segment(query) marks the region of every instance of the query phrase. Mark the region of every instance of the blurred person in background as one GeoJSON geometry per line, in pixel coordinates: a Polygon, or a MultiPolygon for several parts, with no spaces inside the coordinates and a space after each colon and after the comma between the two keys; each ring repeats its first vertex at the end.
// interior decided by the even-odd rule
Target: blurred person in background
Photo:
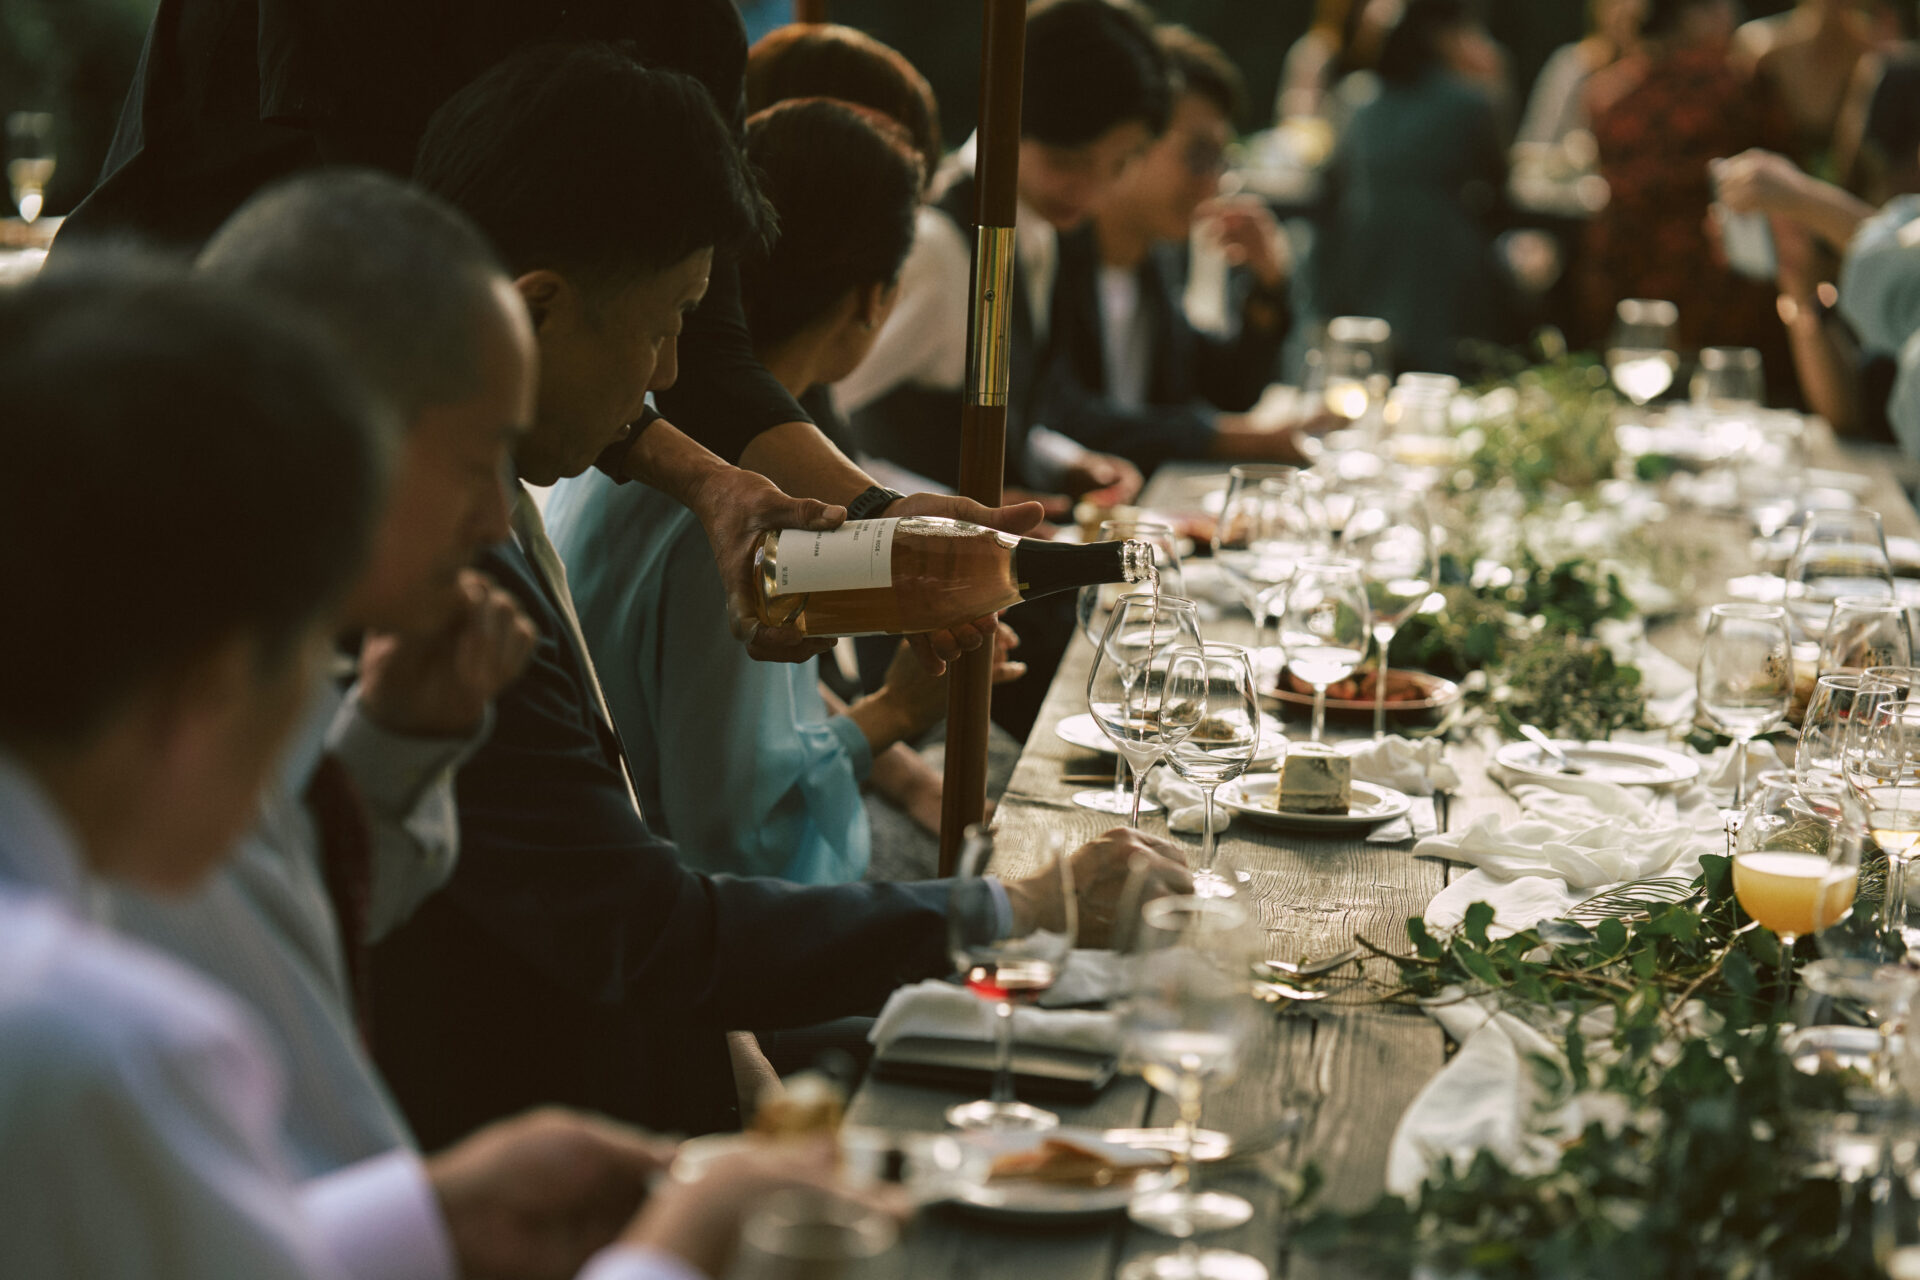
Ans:
{"type": "Polygon", "coordinates": [[[1317,315],[1375,315],[1391,323],[1396,368],[1454,373],[1469,368],[1462,344],[1502,340],[1510,327],[1511,282],[1492,244],[1505,207],[1506,151],[1493,102],[1483,88],[1502,60],[1466,0],[1410,0],[1387,38],[1379,61],[1381,94],[1354,117],[1330,164],[1312,276],[1317,315]]]}
{"type": "Polygon", "coordinates": [[[1803,169],[1827,180],[1840,177],[1834,158],[1837,131],[1859,63],[1875,51],[1871,4],[1862,0],[1800,0],[1792,9],[1742,24],[1733,36],[1732,57],[1739,70],[1752,75],[1782,108],[1790,131],[1782,150],[1803,169]]]}
{"type": "Polygon", "coordinates": [[[1141,159],[1128,168],[1087,227],[1063,235],[1054,303],[1055,358],[1040,416],[1050,426],[1090,447],[1124,456],[1147,474],[1169,459],[1302,460],[1290,423],[1263,430],[1245,416],[1275,375],[1275,362],[1293,321],[1288,295],[1293,262],[1284,236],[1266,205],[1256,197],[1220,197],[1219,189],[1234,121],[1246,97],[1240,72],[1218,47],[1180,26],[1163,26],[1155,33],[1171,65],[1176,92],[1169,127],[1141,159]],[[1224,338],[1196,330],[1184,314],[1185,250],[1196,224],[1242,269],[1228,287],[1238,294],[1237,323],[1224,338]]]}
{"type": "Polygon", "coordinates": [[[1895,195],[1920,191],[1920,72],[1920,47],[1915,41],[1920,14],[1911,0],[1882,0],[1874,6],[1873,50],[1859,61],[1838,125],[1834,146],[1833,179],[1872,204],[1882,204],[1895,195]]]}
{"type": "Polygon", "coordinates": [[[1648,0],[1640,52],[1593,76],[1587,90],[1588,109],[1611,199],[1589,226],[1583,288],[1586,344],[1604,343],[1612,325],[1616,304],[1625,297],[1663,299],[1677,304],[1679,341],[1684,350],[1713,345],[1751,346],[1762,351],[1770,388],[1779,402],[1793,403],[1791,359],[1774,311],[1774,285],[1741,278],[1726,266],[1708,232],[1708,211],[1714,197],[1709,163],[1757,146],[1780,150],[1788,134],[1785,118],[1770,95],[1728,56],[1736,17],[1732,0],[1648,0]]]}
{"type": "Polygon", "coordinates": [[[1378,91],[1372,73],[1386,35],[1398,13],[1398,0],[1318,0],[1309,29],[1289,48],[1283,63],[1275,108],[1275,120],[1321,120],[1327,125],[1329,138],[1337,136],[1356,109],[1378,91]]]}
{"type": "Polygon", "coordinates": [[[1589,0],[1589,34],[1581,40],[1561,46],[1547,58],[1535,80],[1515,141],[1519,144],[1561,146],[1571,133],[1589,129],[1584,92],[1590,77],[1636,51],[1646,0],[1589,0]]]}

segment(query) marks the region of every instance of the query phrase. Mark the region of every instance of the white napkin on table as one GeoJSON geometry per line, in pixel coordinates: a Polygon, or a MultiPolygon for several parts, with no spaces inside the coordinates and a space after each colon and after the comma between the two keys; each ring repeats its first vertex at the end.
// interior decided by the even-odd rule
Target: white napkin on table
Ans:
{"type": "MultiPolygon", "coordinates": [[[[890,997],[869,1033],[869,1040],[883,1051],[896,1040],[908,1036],[928,1036],[955,1039],[993,1040],[995,1034],[993,1005],[961,987],[939,980],[929,980],[897,989],[890,997]]],[[[1013,1015],[1015,1041],[1030,1046],[1067,1049],[1093,1053],[1117,1053],[1120,1041],[1118,1014],[1110,1011],[1051,1010],[1019,1006],[1013,1015]]]]}
{"type": "Polygon", "coordinates": [[[1456,791],[1461,785],[1459,774],[1446,758],[1444,745],[1437,737],[1416,741],[1395,735],[1376,741],[1340,744],[1340,749],[1352,760],[1354,780],[1390,788],[1410,796],[1428,796],[1439,790],[1456,791]]]}
{"type": "MultiPolygon", "coordinates": [[[[1189,834],[1202,834],[1205,826],[1204,798],[1200,788],[1182,779],[1169,767],[1162,765],[1154,769],[1147,780],[1147,794],[1164,806],[1170,831],[1189,834]]],[[[1226,830],[1232,819],[1232,812],[1215,796],[1213,822],[1216,835],[1226,830]]]]}

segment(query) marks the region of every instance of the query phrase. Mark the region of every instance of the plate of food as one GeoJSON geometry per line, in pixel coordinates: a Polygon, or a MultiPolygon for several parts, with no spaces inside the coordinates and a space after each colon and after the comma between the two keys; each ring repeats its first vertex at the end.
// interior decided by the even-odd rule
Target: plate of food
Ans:
{"type": "Polygon", "coordinates": [[[1298,744],[1288,754],[1280,772],[1249,773],[1220,787],[1215,797],[1232,812],[1263,824],[1298,830],[1350,830],[1371,827],[1406,814],[1412,805],[1409,797],[1389,788],[1351,779],[1351,759],[1325,745],[1298,744]]]}
{"type": "MultiPolygon", "coordinates": [[[[1062,741],[1085,750],[1109,755],[1114,754],[1114,746],[1088,712],[1064,718],[1056,727],[1056,734],[1062,741]]],[[[1280,721],[1273,714],[1263,712],[1261,737],[1254,763],[1271,763],[1279,759],[1286,743],[1286,736],[1280,721]]],[[[1205,720],[1195,730],[1196,735],[1205,735],[1209,730],[1205,720]]]]}
{"type": "MultiPolygon", "coordinates": [[[[1390,669],[1387,674],[1386,713],[1389,721],[1405,725],[1422,726],[1437,724],[1461,698],[1461,688],[1453,682],[1421,671],[1390,669]]],[[[1325,711],[1331,721],[1371,724],[1374,711],[1375,671],[1368,669],[1329,687],[1325,711]]],[[[1314,699],[1312,687],[1285,669],[1280,674],[1278,687],[1264,693],[1278,703],[1282,715],[1290,719],[1310,719],[1314,699]]]]}
{"type": "Polygon", "coordinates": [[[1012,1220],[1066,1221],[1095,1218],[1123,1211],[1136,1193],[1159,1189],[1171,1180],[1171,1156],[1165,1151],[1130,1147],[1108,1142],[1095,1130],[1064,1128],[1037,1132],[982,1132],[963,1136],[961,1142],[970,1149],[972,1176],[959,1180],[951,1191],[952,1202],[983,1216],[1012,1220]]]}
{"type": "Polygon", "coordinates": [[[1531,777],[1554,778],[1576,777],[1588,781],[1601,781],[1622,785],[1665,786],[1692,780],[1701,772],[1698,761],[1674,751],[1605,741],[1583,742],[1555,739],[1555,744],[1579,772],[1573,775],[1562,771],[1541,748],[1530,742],[1512,742],[1495,753],[1495,763],[1515,773],[1531,777]]]}

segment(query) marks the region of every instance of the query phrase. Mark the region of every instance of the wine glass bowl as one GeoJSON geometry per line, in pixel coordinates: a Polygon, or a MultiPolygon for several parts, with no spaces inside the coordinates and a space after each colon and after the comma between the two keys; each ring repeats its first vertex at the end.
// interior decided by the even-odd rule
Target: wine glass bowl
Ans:
{"type": "Polygon", "coordinates": [[[1323,737],[1327,686],[1349,677],[1363,660],[1371,637],[1372,613],[1359,561],[1341,557],[1317,557],[1301,561],[1277,615],[1281,646],[1286,655],[1288,671],[1315,689],[1311,740],[1318,743],[1323,737]]]}
{"type": "Polygon", "coordinates": [[[1650,299],[1623,299],[1616,305],[1616,316],[1605,359],[1615,387],[1636,405],[1644,405],[1664,394],[1671,386],[1680,364],[1675,345],[1678,310],[1672,302],[1650,299]]]}
{"type": "Polygon", "coordinates": [[[1720,604],[1712,607],[1698,666],[1697,690],[1700,709],[1718,730],[1733,738],[1735,785],[1733,806],[1737,811],[1744,804],[1747,748],[1752,739],[1784,722],[1792,700],[1794,685],[1792,654],[1785,608],[1776,605],[1720,604]]]}
{"type": "Polygon", "coordinates": [[[1690,384],[1690,397],[1696,405],[1723,412],[1754,408],[1764,403],[1764,380],[1762,355],[1757,349],[1746,347],[1706,347],[1699,352],[1697,366],[1690,384]]]}
{"type": "Polygon", "coordinates": [[[1742,813],[1733,860],[1733,885],[1736,898],[1749,916],[1778,935],[1782,953],[1782,1005],[1791,980],[1790,952],[1798,939],[1836,925],[1850,913],[1857,888],[1859,857],[1867,823],[1860,803],[1838,780],[1774,777],[1763,784],[1742,813]]]}
{"type": "Polygon", "coordinates": [[[1858,727],[1844,757],[1844,777],[1865,810],[1866,828],[1888,861],[1885,897],[1885,922],[1887,929],[1909,946],[1916,940],[1910,936],[1906,884],[1916,845],[1920,845],[1920,700],[1890,699],[1882,701],[1858,727]]]}
{"type": "Polygon", "coordinates": [[[1795,549],[1785,571],[1786,599],[1796,630],[1816,641],[1823,639],[1837,599],[1847,597],[1894,598],[1891,564],[1886,548],[1881,518],[1876,512],[1859,508],[1842,510],[1826,509],[1808,511],[1795,549]]]}
{"type": "Polygon", "coordinates": [[[1848,755],[1862,727],[1870,721],[1880,705],[1900,699],[1894,683],[1861,674],[1833,673],[1819,676],[1804,717],[1794,755],[1794,777],[1805,780],[1817,775],[1844,779],[1848,755]]]}
{"type": "MultiPolygon", "coordinates": [[[[1233,467],[1213,541],[1214,560],[1233,584],[1252,617],[1257,631],[1264,634],[1267,616],[1302,558],[1325,550],[1329,543],[1326,513],[1318,499],[1319,480],[1291,466],[1247,464],[1233,467]]],[[[1255,677],[1262,681],[1278,676],[1279,655],[1256,649],[1255,677]]]]}
{"type": "MultiPolygon", "coordinates": [[[[945,1115],[949,1123],[963,1130],[1033,1130],[1057,1127],[1060,1119],[1054,1113],[1015,1100],[1012,1067],[1014,1005],[1031,1003],[1054,985],[1070,954],[1077,928],[1071,863],[1063,836],[1056,832],[1037,855],[1039,864],[1032,876],[1052,881],[1059,891],[1063,917],[1051,929],[1038,925],[1023,936],[986,940],[978,936],[974,913],[961,894],[951,895],[948,922],[949,953],[954,965],[970,992],[994,1005],[997,1054],[991,1097],[951,1107],[945,1115]]],[[[993,846],[984,826],[969,827],[961,853],[959,872],[961,879],[977,879],[986,873],[993,846]]]]}
{"type": "Polygon", "coordinates": [[[1372,614],[1371,630],[1379,658],[1375,681],[1374,739],[1385,737],[1385,700],[1390,646],[1399,629],[1431,596],[1438,574],[1431,520],[1419,492],[1389,487],[1362,488],[1341,534],[1340,551],[1360,563],[1372,614]]]}
{"type": "Polygon", "coordinates": [[[1134,594],[1117,601],[1095,653],[1088,684],[1088,709],[1095,722],[1126,760],[1133,774],[1133,805],[1128,824],[1137,827],[1146,772],[1195,727],[1204,713],[1204,689],[1198,664],[1202,651],[1194,602],[1177,596],[1134,594]],[[1198,706],[1194,705],[1195,683],[1201,683],[1198,706]]]}
{"type": "Polygon", "coordinates": [[[1252,674],[1251,655],[1244,646],[1206,642],[1202,651],[1205,681],[1205,718],[1169,754],[1168,761],[1175,774],[1202,791],[1204,809],[1203,846],[1192,874],[1195,894],[1206,896],[1231,896],[1235,891],[1232,881],[1215,868],[1214,794],[1219,786],[1243,775],[1259,752],[1261,714],[1252,674]]]}
{"type": "MultiPolygon", "coordinates": [[[[1100,522],[1097,540],[1101,542],[1134,540],[1149,546],[1161,590],[1179,598],[1186,595],[1177,531],[1165,523],[1135,518],[1115,518],[1100,522]]],[[[1098,647],[1115,603],[1121,595],[1139,592],[1136,584],[1108,583],[1081,587],[1076,602],[1078,624],[1089,642],[1098,647]]],[[[1109,789],[1079,791],[1072,797],[1076,806],[1123,818],[1134,810],[1126,785],[1128,765],[1125,755],[1116,752],[1114,785],[1109,789]]],[[[1160,806],[1149,798],[1141,800],[1141,812],[1157,812],[1160,806]]]]}
{"type": "Polygon", "coordinates": [[[1858,672],[1877,667],[1909,665],[1912,660],[1912,645],[1906,607],[1890,595],[1844,596],[1836,597],[1820,643],[1817,672],[1858,672]]]}

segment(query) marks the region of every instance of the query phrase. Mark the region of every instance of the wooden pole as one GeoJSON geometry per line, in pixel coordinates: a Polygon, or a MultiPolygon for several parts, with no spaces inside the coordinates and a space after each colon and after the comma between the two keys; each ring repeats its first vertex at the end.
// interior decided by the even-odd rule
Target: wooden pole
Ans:
{"type": "Polygon", "coordinates": [[[825,23],[827,19],[827,0],[794,0],[793,10],[795,23],[825,23]]]}
{"type": "MultiPolygon", "coordinates": [[[[1013,309],[1016,207],[1026,8],[1026,0],[984,0],[976,166],[975,240],[970,310],[968,372],[960,435],[959,491],[989,507],[1001,504],[1009,375],[1009,342],[1013,309]]],[[[955,873],[965,827],[984,820],[991,688],[992,648],[984,647],[954,663],[950,691],[939,868],[944,877],[955,873]]]]}

